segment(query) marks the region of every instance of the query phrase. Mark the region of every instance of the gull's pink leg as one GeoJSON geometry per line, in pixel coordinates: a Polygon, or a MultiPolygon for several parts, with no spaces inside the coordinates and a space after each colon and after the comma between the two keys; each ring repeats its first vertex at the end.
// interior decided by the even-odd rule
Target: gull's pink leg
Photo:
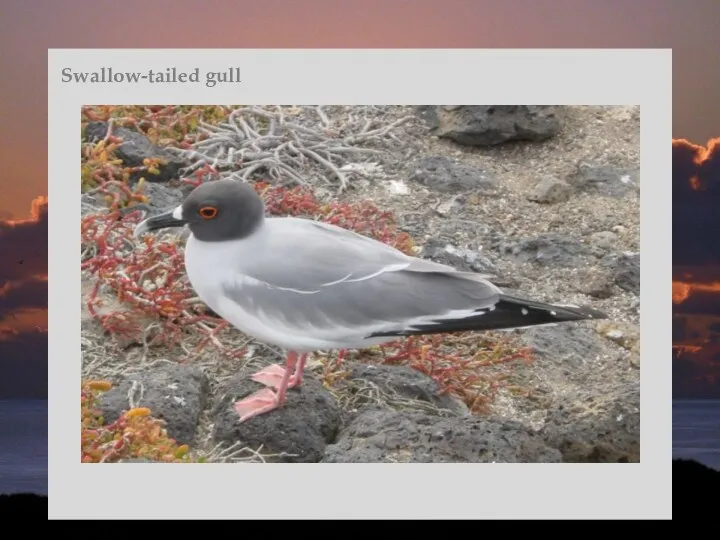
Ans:
{"type": "Polygon", "coordinates": [[[277,389],[277,393],[278,399],[281,404],[285,402],[286,393],[290,379],[291,370],[296,366],[298,359],[298,354],[292,351],[288,353],[287,358],[286,367],[282,379],[278,388],[277,389]]]}
{"type": "Polygon", "coordinates": [[[297,353],[289,352],[287,356],[286,368],[277,389],[277,393],[273,392],[270,388],[263,389],[235,403],[234,408],[240,417],[240,422],[243,422],[255,416],[269,412],[278,408],[285,402],[286,394],[290,377],[290,372],[295,366],[298,360],[297,353]]]}
{"type": "Polygon", "coordinates": [[[300,355],[294,374],[291,376],[288,388],[294,388],[300,385],[303,380],[305,364],[307,359],[308,353],[303,353],[305,354],[300,355]]]}

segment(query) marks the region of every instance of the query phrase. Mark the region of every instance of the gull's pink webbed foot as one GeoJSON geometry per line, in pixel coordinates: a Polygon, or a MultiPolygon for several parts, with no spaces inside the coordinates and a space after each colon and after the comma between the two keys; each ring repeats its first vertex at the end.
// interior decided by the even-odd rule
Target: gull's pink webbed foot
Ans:
{"type": "Polygon", "coordinates": [[[287,356],[286,368],[276,364],[267,367],[252,376],[252,380],[270,387],[259,391],[235,403],[233,407],[240,417],[239,422],[243,422],[253,417],[275,410],[286,402],[286,390],[297,386],[302,383],[304,367],[307,355],[303,354],[298,358],[297,353],[289,352],[287,356]],[[290,375],[294,367],[296,371],[290,375]],[[277,392],[270,389],[275,388],[277,392]]]}
{"type": "MultiPolygon", "coordinates": [[[[278,390],[281,385],[287,369],[277,364],[273,364],[252,375],[251,379],[257,382],[278,390]]],[[[308,354],[304,354],[299,357],[294,373],[288,379],[287,388],[294,388],[298,386],[302,383],[305,364],[308,354]]]]}
{"type": "Polygon", "coordinates": [[[234,409],[240,417],[239,421],[243,422],[253,417],[269,412],[278,408],[281,404],[276,393],[269,388],[265,388],[234,404],[234,409]]]}

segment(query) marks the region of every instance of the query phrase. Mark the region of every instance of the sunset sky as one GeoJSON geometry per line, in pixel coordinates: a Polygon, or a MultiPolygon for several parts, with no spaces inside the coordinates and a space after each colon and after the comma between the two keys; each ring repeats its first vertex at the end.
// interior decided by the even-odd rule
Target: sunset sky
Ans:
{"type": "MultiPolygon", "coordinates": [[[[260,1],[196,0],[126,0],[122,2],[74,0],[3,0],[0,14],[0,116],[0,160],[4,170],[0,186],[0,299],[0,381],[10,377],[20,377],[21,366],[32,368],[46,359],[46,335],[33,328],[43,324],[47,282],[42,280],[47,268],[47,223],[41,197],[47,195],[47,48],[136,47],[192,48],[233,47],[351,47],[566,48],[673,48],[673,137],[689,140],[674,147],[673,191],[682,194],[684,204],[674,206],[674,237],[682,233],[684,249],[674,253],[675,263],[698,264],[719,240],[698,234],[714,223],[710,213],[719,196],[713,187],[700,194],[687,192],[687,183],[696,175],[709,186],[718,178],[718,158],[700,159],[708,140],[720,134],[720,68],[719,0],[504,0],[359,0],[264,0],[260,1]],[[685,234],[696,235],[688,242],[685,234]]],[[[68,189],[77,189],[77,178],[66,178],[68,189]]],[[[36,390],[29,382],[22,391],[33,394],[36,390]]]]}
{"type": "Polygon", "coordinates": [[[682,139],[673,141],[672,147],[673,155],[673,266],[678,267],[720,265],[720,237],[717,233],[718,217],[720,205],[720,138],[716,138],[703,145],[697,145],[682,139]]]}
{"type": "Polygon", "coordinates": [[[673,313],[686,316],[675,318],[673,336],[675,355],[673,362],[673,395],[679,397],[720,397],[720,340],[701,342],[712,338],[701,332],[720,322],[720,211],[720,137],[700,146],[682,139],[673,141],[673,313]],[[704,315],[718,316],[716,320],[703,318],[704,315]],[[677,331],[685,323],[685,332],[677,331]]]}
{"type": "Polygon", "coordinates": [[[47,218],[47,200],[43,197],[37,197],[28,206],[27,217],[23,219],[0,221],[0,301],[0,397],[45,397],[47,393],[47,311],[48,271],[47,252],[48,231],[47,218]]]}

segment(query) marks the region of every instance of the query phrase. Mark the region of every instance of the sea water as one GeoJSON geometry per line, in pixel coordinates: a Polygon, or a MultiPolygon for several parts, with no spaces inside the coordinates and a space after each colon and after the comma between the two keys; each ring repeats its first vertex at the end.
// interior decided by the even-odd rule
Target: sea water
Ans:
{"type": "Polygon", "coordinates": [[[0,494],[23,493],[33,493],[47,495],[48,475],[48,400],[16,400],[0,400],[0,494]]]}
{"type": "Polygon", "coordinates": [[[692,459],[711,467],[720,470],[720,400],[673,400],[673,459],[680,458],[692,459]]]}

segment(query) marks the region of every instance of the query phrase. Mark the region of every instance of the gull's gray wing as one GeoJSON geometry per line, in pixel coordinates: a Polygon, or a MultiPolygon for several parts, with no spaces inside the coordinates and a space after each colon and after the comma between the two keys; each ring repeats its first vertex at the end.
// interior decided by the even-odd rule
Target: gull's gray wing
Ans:
{"type": "Polygon", "coordinates": [[[388,245],[370,238],[333,225],[302,218],[267,218],[266,223],[267,232],[255,247],[255,252],[243,262],[241,272],[272,287],[307,292],[318,291],[338,284],[371,279],[383,273],[404,270],[415,272],[457,272],[454,268],[430,261],[408,256],[388,245]]]}
{"type": "Polygon", "coordinates": [[[260,326],[275,330],[287,340],[302,339],[325,341],[327,347],[351,347],[375,333],[404,332],[417,326],[464,318],[485,310],[491,310],[500,297],[500,291],[490,283],[463,277],[461,273],[449,272],[418,272],[410,270],[397,270],[381,273],[363,280],[344,281],[315,290],[300,290],[276,287],[236,273],[235,280],[225,280],[222,296],[234,304],[232,309],[237,311],[237,321],[254,318],[260,326]]]}
{"type": "Polygon", "coordinates": [[[418,324],[433,324],[437,321],[468,316],[484,309],[491,309],[499,298],[500,290],[477,274],[457,271],[450,267],[407,256],[384,244],[339,228],[307,220],[278,219],[258,249],[263,252],[242,264],[243,268],[225,280],[223,296],[234,304],[238,320],[244,319],[267,333],[278,332],[274,342],[304,340],[317,348],[350,346],[361,343],[371,333],[403,331],[418,324]]]}

